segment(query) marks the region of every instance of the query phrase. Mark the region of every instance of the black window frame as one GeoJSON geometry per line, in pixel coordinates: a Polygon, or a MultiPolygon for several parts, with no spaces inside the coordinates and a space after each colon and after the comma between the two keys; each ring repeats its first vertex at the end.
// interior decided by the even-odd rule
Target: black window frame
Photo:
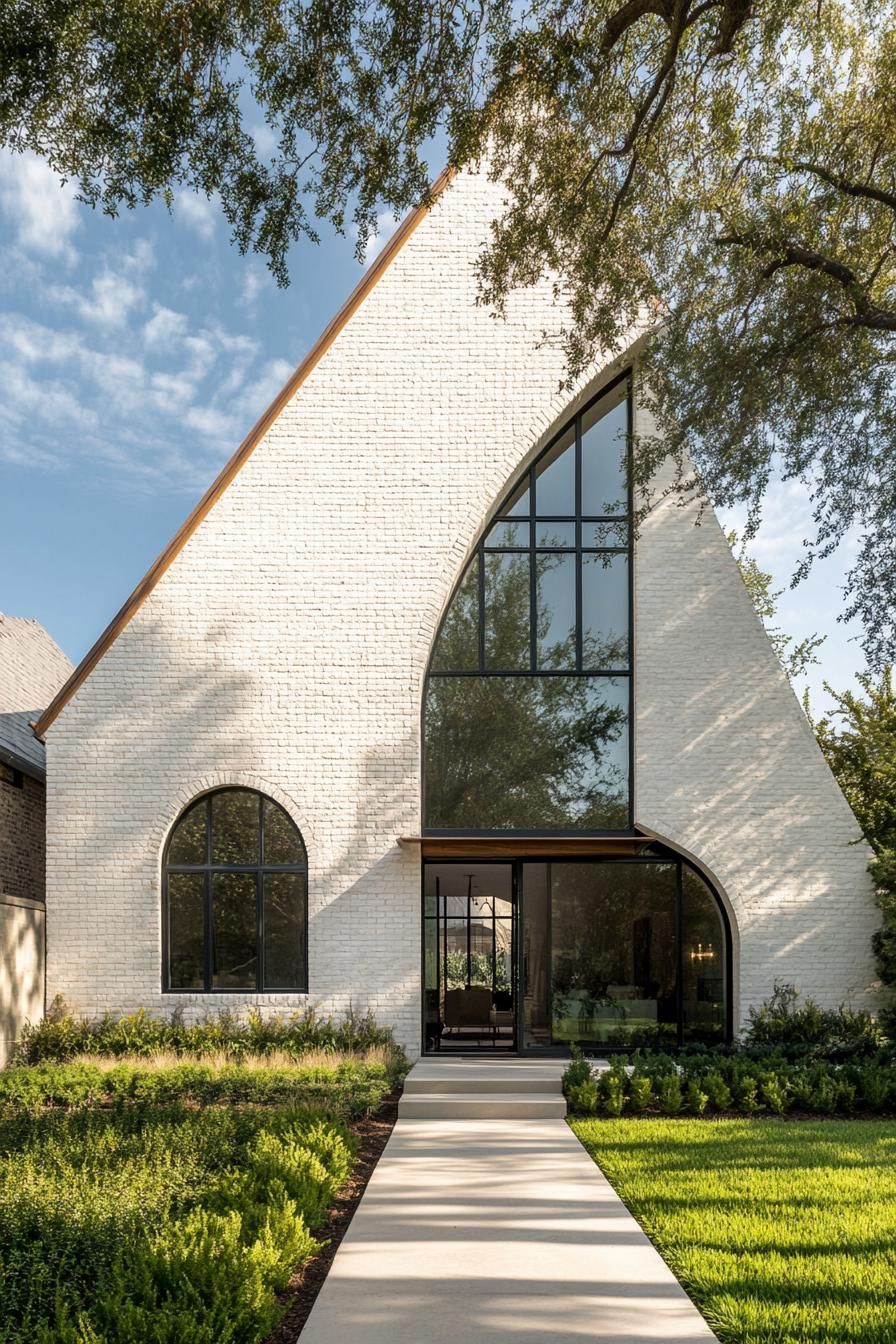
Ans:
{"type": "Polygon", "coordinates": [[[309,971],[308,863],[307,848],[301,830],[277,800],[255,789],[236,785],[214,789],[196,798],[181,811],[170,831],[163,856],[162,908],[162,991],[167,994],[206,995],[279,995],[308,993],[309,971]],[[212,900],[213,876],[219,874],[253,874],[255,881],[256,920],[256,987],[216,987],[213,983],[213,915],[212,900]],[[268,875],[301,874],[304,878],[304,899],[301,919],[302,935],[302,973],[299,986],[265,986],[264,877],[268,875]],[[203,987],[171,986],[171,956],[169,878],[170,874],[199,874],[203,876],[203,987]],[[213,799],[227,793],[241,793],[257,798],[259,815],[258,848],[259,863],[255,864],[225,864],[212,862],[212,831],[211,820],[213,799]],[[265,864],[265,802],[274,805],[286,816],[300,844],[304,858],[300,864],[265,864]],[[201,864],[169,863],[170,848],[180,823],[199,805],[205,810],[205,862],[201,864]]]}
{"type": "MultiPolygon", "coordinates": [[[[545,1047],[523,1046],[522,993],[519,987],[522,969],[522,941],[525,922],[525,868],[527,864],[540,863],[630,865],[667,865],[675,868],[676,1020],[676,1041],[654,1047],[664,1053],[674,1053],[700,1043],[696,1038],[686,1039],[684,1019],[684,872],[688,871],[697,877],[711,897],[719,919],[723,942],[722,955],[723,996],[721,1000],[724,1018],[721,1040],[703,1043],[710,1049],[718,1045],[730,1046],[734,1039],[734,940],[731,917],[715,882],[702,867],[669,845],[656,840],[645,852],[636,855],[570,854],[561,851],[533,856],[524,852],[504,857],[461,856],[426,858],[421,862],[421,1012],[421,1038],[424,1056],[438,1058],[438,1052],[427,1048],[426,960],[428,927],[433,924],[438,928],[438,905],[434,914],[427,908],[427,868],[431,866],[511,865],[517,939],[514,952],[515,1035],[517,1052],[534,1059],[567,1052],[567,1044],[545,1047]]],[[[589,1056],[629,1054],[634,1047],[620,1042],[580,1042],[589,1056]]],[[[547,943],[550,949],[550,915],[547,943]]]]}
{"type": "Polygon", "coordinates": [[[421,705],[421,833],[425,836],[605,836],[634,832],[634,772],[635,768],[634,695],[635,639],[634,616],[634,496],[632,476],[633,398],[632,368],[627,368],[604,385],[569,417],[524,471],[514,477],[499,506],[488,518],[479,541],[463,568],[444,611],[431,648],[421,705]],[[431,678],[534,677],[570,677],[627,682],[627,790],[626,825],[614,828],[507,828],[434,827],[426,826],[426,704],[431,678]],[[592,669],[583,667],[583,555],[625,555],[627,562],[628,659],[625,667],[592,669]],[[582,514],[582,421],[589,411],[621,386],[625,387],[622,399],[626,405],[626,486],[624,514],[582,514]],[[485,556],[502,555],[528,556],[530,586],[529,667],[517,670],[488,667],[486,657],[485,556]],[[538,667],[538,632],[536,628],[536,557],[540,553],[575,556],[576,651],[575,667],[568,670],[538,667]],[[455,599],[475,564],[478,587],[477,669],[444,672],[433,667],[442,632],[455,599]],[[537,511],[537,478],[539,465],[572,428],[574,432],[572,446],[575,456],[575,514],[540,516],[537,511]],[[625,527],[625,546],[583,546],[583,528],[596,524],[612,524],[625,527]],[[546,522],[575,523],[575,546],[551,546],[537,544],[538,527],[546,522]],[[487,540],[496,524],[512,522],[528,528],[528,542],[521,546],[489,546],[487,540]],[[528,514],[514,517],[510,511],[521,494],[528,493],[528,514]]]}

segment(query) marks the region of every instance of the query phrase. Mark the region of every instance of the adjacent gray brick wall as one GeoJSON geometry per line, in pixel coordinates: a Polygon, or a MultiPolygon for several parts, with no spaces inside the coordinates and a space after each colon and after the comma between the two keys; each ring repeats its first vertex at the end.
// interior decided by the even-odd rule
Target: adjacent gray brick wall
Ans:
{"type": "MultiPolygon", "coordinates": [[[[487,182],[464,174],[449,189],[397,257],[143,606],[49,731],[48,988],[82,1011],[170,1008],[185,997],[160,995],[160,865],[164,838],[179,810],[197,792],[226,783],[246,783],[277,797],[305,834],[310,864],[310,997],[325,1008],[370,1007],[415,1052],[420,1046],[420,867],[417,852],[397,847],[396,837],[420,830],[420,704],[431,641],[455,578],[508,480],[570,411],[559,350],[538,340],[557,321],[548,287],[514,296],[505,325],[476,306],[475,260],[500,196],[487,182]]],[[[728,844],[753,854],[767,915],[775,905],[773,878],[786,852],[792,781],[768,782],[760,824],[773,820],[768,851],[745,838],[756,816],[731,817],[738,789],[723,762],[725,731],[693,777],[689,817],[682,731],[665,708],[664,684],[672,675],[671,701],[689,706],[691,732],[706,732],[699,701],[728,674],[707,668],[706,650],[669,632],[667,665],[662,666],[660,630],[647,637],[639,673],[639,750],[653,782],[638,798],[644,820],[722,865],[728,844]],[[711,834],[703,815],[716,799],[721,821],[711,834]]],[[[693,560],[703,541],[683,516],[657,517],[639,563],[639,603],[652,622],[676,579],[659,571],[651,584],[651,553],[680,549],[692,604],[736,588],[693,560]]],[[[754,769],[765,779],[777,742],[775,714],[816,768],[812,739],[796,730],[765,641],[752,685],[771,679],[770,719],[756,743],[754,769]]],[[[741,864],[728,872],[752,994],[785,969],[785,956],[762,970],[746,945],[756,932],[748,869],[741,864]]],[[[814,883],[841,861],[854,827],[827,775],[818,807],[828,830],[825,857],[810,856],[814,883]]],[[[825,968],[829,996],[854,981],[857,952],[825,968]]],[[[823,891],[803,919],[846,922],[840,896],[829,911],[823,891]]],[[[747,620],[757,649],[765,637],[737,595],[732,620],[747,620]]],[[[302,995],[261,999],[273,1011],[299,1005],[302,995]]],[[[194,1015],[222,1003],[197,996],[185,1001],[194,1015]]],[[[865,925],[868,891],[860,883],[853,896],[865,925]]],[[[730,571],[731,557],[715,551],[707,560],[730,571]]],[[[784,884],[780,906],[789,909],[791,886],[784,884]]],[[[230,1006],[257,998],[227,996],[230,1006]]],[[[850,873],[861,866],[849,849],[850,873]]]]}

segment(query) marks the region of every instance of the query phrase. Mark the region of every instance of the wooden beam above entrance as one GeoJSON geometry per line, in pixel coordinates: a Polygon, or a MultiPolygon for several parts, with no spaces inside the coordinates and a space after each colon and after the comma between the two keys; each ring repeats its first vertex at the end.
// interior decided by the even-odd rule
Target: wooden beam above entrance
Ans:
{"type": "Polygon", "coordinates": [[[536,836],[458,835],[454,836],[401,836],[398,842],[402,846],[419,846],[424,859],[473,858],[549,858],[622,856],[636,854],[653,843],[651,837],[642,835],[586,836],[536,836]]]}

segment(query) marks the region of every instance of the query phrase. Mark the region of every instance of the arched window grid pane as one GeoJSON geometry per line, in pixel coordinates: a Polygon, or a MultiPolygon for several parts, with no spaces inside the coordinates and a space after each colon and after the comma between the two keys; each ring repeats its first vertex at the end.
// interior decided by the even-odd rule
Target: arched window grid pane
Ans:
{"type": "MultiPolygon", "coordinates": [[[[630,373],[626,372],[606,387],[566,423],[508,491],[489,523],[453,594],[435,642],[427,683],[448,678],[588,678],[596,688],[601,678],[628,687],[628,725],[632,716],[632,605],[631,538],[632,495],[630,461],[632,418],[630,373]],[[602,444],[606,460],[604,502],[613,507],[614,487],[621,506],[614,512],[582,514],[582,424],[587,417],[593,443],[602,444]],[[545,459],[557,474],[542,496],[552,503],[570,498],[573,513],[540,513],[538,477],[545,459]],[[545,610],[550,592],[561,591],[565,612],[573,600],[575,618],[564,639],[551,613],[545,610]],[[556,469],[563,457],[555,452],[559,444],[573,457],[574,491],[569,490],[569,468],[556,469]],[[521,567],[528,566],[528,613],[522,608],[521,567]],[[502,581],[513,599],[502,610],[496,600],[502,581]],[[603,596],[598,566],[602,562],[608,570],[603,596]],[[619,443],[619,466],[613,466],[613,443],[619,443]],[[604,418],[612,422],[601,440],[600,426],[604,418]],[[468,655],[475,649],[479,656],[473,662],[468,655]]],[[[618,741],[627,743],[627,822],[619,827],[617,803],[607,824],[582,826],[575,822],[559,829],[588,832],[631,828],[632,737],[627,728],[618,741]]],[[[424,758],[424,828],[436,831],[458,829],[444,821],[429,820],[426,804],[426,762],[424,758]]],[[[495,829],[484,820],[482,832],[495,829]]]]}
{"type": "Polygon", "coordinates": [[[165,854],[163,892],[163,988],[167,992],[229,993],[308,992],[307,960],[308,930],[307,882],[308,874],[307,853],[301,833],[281,806],[262,793],[235,788],[215,790],[183,812],[171,832],[165,854]],[[214,914],[217,895],[219,914],[227,908],[221,904],[221,892],[216,893],[215,878],[228,876],[250,878],[241,885],[254,894],[254,915],[234,914],[247,926],[254,925],[254,976],[249,984],[220,984],[221,970],[218,964],[218,951],[223,939],[216,931],[214,914]],[[303,903],[295,918],[296,947],[288,950],[287,958],[295,969],[295,984],[287,985],[270,984],[265,963],[269,956],[265,914],[266,878],[291,874],[303,878],[303,903]],[[202,879],[203,913],[201,985],[178,983],[174,971],[181,951],[171,933],[176,911],[170,878],[191,874],[202,879]],[[251,795],[257,806],[257,861],[226,863],[213,861],[213,808],[216,800],[228,794],[251,795]],[[276,808],[291,828],[300,858],[293,862],[270,862],[265,858],[266,808],[276,808]],[[205,830],[205,860],[201,863],[172,862],[169,857],[176,846],[178,829],[200,806],[203,810],[205,830]]]}
{"type": "Polygon", "coordinates": [[[629,375],[624,375],[576,414],[571,424],[567,424],[514,484],[488,526],[458,584],[436,640],[429,676],[548,675],[629,676],[631,669],[631,601],[629,592],[628,653],[623,659],[595,665],[587,657],[583,629],[583,573],[588,557],[630,557],[631,482],[626,481],[626,513],[582,515],[581,510],[582,478],[582,420],[595,405],[608,398],[620,384],[625,388],[622,400],[627,406],[629,442],[631,414],[629,375]],[[540,656],[538,626],[539,571],[549,568],[553,556],[575,556],[575,663],[566,669],[544,667],[540,656]],[[509,652],[502,661],[489,637],[488,577],[509,565],[513,573],[525,557],[529,564],[528,666],[520,665],[518,640],[505,641],[509,652]],[[448,666],[439,645],[457,595],[472,577],[478,582],[478,666],[448,666]],[[538,510],[538,467],[574,430],[568,446],[575,454],[575,514],[541,514],[538,510]],[[534,498],[536,512],[522,516],[519,507],[528,508],[534,498]],[[547,528],[557,525],[552,540],[547,528]]]}

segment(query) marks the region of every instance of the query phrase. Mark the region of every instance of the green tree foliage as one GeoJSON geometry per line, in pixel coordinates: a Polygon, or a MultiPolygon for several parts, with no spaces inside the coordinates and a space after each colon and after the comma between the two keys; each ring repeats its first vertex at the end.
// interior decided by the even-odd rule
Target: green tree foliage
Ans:
{"type": "Polygon", "coordinates": [[[654,413],[656,432],[643,431],[637,462],[643,479],[670,457],[679,491],[694,486],[693,463],[716,504],[748,503],[751,528],[772,475],[804,481],[816,523],[799,574],[857,523],[860,539],[849,581],[847,611],[865,622],[867,654],[876,667],[896,655],[892,522],[896,494],[893,338],[896,331],[896,0],[535,0],[523,7],[503,0],[13,0],[0,9],[0,144],[41,154],[91,202],[110,212],[169,194],[176,185],[218,195],[239,247],[264,252],[282,282],[291,241],[316,235],[317,218],[356,228],[362,250],[382,208],[399,211],[427,196],[427,150],[438,133],[453,165],[475,160],[487,146],[490,170],[504,183],[507,207],[481,260],[482,297],[501,310],[513,289],[548,271],[568,305],[563,339],[574,377],[596,353],[628,344],[634,326],[644,333],[637,392],[654,413]],[[252,128],[265,119],[276,148],[264,156],[252,128]]]}
{"type": "Polygon", "coordinates": [[[755,559],[748,553],[745,542],[739,542],[737,533],[733,530],[725,534],[736,559],[745,585],[788,679],[792,681],[804,674],[809,666],[820,663],[815,651],[825,642],[826,636],[811,635],[798,642],[774,623],[777,613],[777,603],[784,590],[772,590],[772,574],[762,570],[755,559]]]}
{"type": "MultiPolygon", "coordinates": [[[[875,884],[883,917],[881,930],[875,935],[874,944],[880,975],[885,984],[896,989],[896,693],[893,682],[893,669],[888,666],[877,680],[867,673],[857,675],[862,694],[850,691],[836,693],[826,684],[826,689],[833,698],[835,708],[813,724],[820,746],[875,854],[869,866],[875,884]]],[[[896,1026],[896,1011],[889,1014],[896,1026]]]]}

